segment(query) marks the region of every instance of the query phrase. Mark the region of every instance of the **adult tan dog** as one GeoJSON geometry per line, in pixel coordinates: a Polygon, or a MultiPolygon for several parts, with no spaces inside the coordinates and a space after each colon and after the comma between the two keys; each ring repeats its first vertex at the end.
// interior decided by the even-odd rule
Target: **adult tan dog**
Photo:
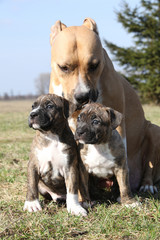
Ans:
{"type": "Polygon", "coordinates": [[[94,20],[87,18],[84,21],[82,26],[77,26],[67,27],[58,20],[51,29],[50,39],[51,45],[51,67],[52,67],[49,92],[61,95],[70,100],[78,105],[80,105],[90,100],[99,102],[120,112],[124,115],[124,119],[121,124],[117,129],[122,136],[127,152],[130,182],[132,191],[140,189],[145,191],[148,190],[152,193],[157,191],[155,184],[160,178],[160,128],[157,126],[152,124],[145,119],[143,110],[137,94],[129,83],[115,71],[113,65],[106,52],[102,47],[98,32],[97,26],[94,20]]]}

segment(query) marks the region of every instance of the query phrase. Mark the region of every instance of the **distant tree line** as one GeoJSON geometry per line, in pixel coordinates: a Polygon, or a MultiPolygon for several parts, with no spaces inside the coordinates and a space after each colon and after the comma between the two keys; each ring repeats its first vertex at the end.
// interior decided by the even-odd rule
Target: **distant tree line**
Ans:
{"type": "Polygon", "coordinates": [[[13,96],[15,95],[9,95],[8,93],[4,93],[4,95],[2,96],[0,96],[0,101],[5,100],[5,101],[10,100],[16,100],[31,99],[35,99],[38,95],[31,94],[21,95],[20,94],[13,96]]]}
{"type": "Polygon", "coordinates": [[[9,93],[4,93],[3,96],[0,96],[0,100],[16,100],[21,99],[19,100],[24,99],[34,99],[38,96],[43,94],[47,94],[49,91],[50,74],[48,73],[41,73],[35,80],[35,86],[36,90],[35,92],[37,93],[33,94],[28,94],[24,95],[18,94],[19,95],[14,95],[12,91],[11,91],[10,95],[9,93]]]}
{"type": "Polygon", "coordinates": [[[105,41],[106,47],[110,50],[118,64],[123,67],[124,73],[127,79],[139,93],[142,100],[159,104],[160,102],[160,0],[140,0],[140,6],[131,9],[125,1],[121,10],[116,13],[118,20],[128,32],[128,33],[132,33],[134,41],[134,45],[127,48],[118,46],[106,40],[105,41]]]}

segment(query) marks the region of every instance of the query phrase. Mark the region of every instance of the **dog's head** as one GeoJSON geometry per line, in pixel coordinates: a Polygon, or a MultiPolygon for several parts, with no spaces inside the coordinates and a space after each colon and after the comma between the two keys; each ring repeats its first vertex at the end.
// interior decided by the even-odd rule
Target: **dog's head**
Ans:
{"type": "Polygon", "coordinates": [[[112,131],[121,123],[122,118],[122,114],[110,108],[109,108],[97,103],[90,103],[92,104],[87,104],[82,110],[80,114],[77,119],[77,125],[76,129],[75,138],[77,141],[78,139],[80,143],[93,144],[97,144],[106,143],[111,135],[112,131]]]}
{"type": "Polygon", "coordinates": [[[29,122],[29,126],[36,130],[47,131],[51,130],[55,131],[60,128],[63,128],[64,123],[68,120],[66,120],[69,116],[69,112],[71,108],[71,105],[73,109],[74,107],[75,106],[65,99],[61,97],[54,94],[47,94],[41,96],[34,102],[32,106],[32,110],[30,113],[28,121],[29,122]]]}
{"type": "Polygon", "coordinates": [[[88,102],[90,100],[95,102],[98,97],[98,82],[102,73],[104,65],[104,59],[103,50],[98,34],[96,23],[91,18],[86,18],[82,26],[71,27],[67,27],[58,20],[51,29],[50,40],[52,48],[51,57],[51,63],[52,71],[51,76],[50,91],[60,95],[63,94],[65,98],[70,100],[78,106],[88,102]]]}

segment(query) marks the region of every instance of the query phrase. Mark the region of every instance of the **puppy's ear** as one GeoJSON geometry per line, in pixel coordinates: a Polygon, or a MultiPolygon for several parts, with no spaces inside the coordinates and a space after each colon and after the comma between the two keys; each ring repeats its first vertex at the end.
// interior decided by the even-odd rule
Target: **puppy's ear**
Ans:
{"type": "Polygon", "coordinates": [[[54,24],[51,28],[50,39],[50,43],[52,46],[53,41],[59,32],[66,28],[67,26],[65,24],[61,23],[61,22],[59,19],[57,22],[56,20],[55,26],[54,24]]]}
{"type": "Polygon", "coordinates": [[[120,112],[117,111],[110,108],[106,108],[106,110],[109,115],[111,123],[112,129],[116,129],[120,124],[122,120],[123,116],[120,112]]]}
{"type": "Polygon", "coordinates": [[[83,25],[93,31],[98,35],[99,35],[98,30],[96,23],[93,19],[89,18],[85,18],[83,24],[83,25]]]}
{"type": "Polygon", "coordinates": [[[63,103],[63,110],[64,116],[65,118],[69,118],[73,113],[76,109],[78,107],[73,103],[64,98],[61,98],[63,103]]]}

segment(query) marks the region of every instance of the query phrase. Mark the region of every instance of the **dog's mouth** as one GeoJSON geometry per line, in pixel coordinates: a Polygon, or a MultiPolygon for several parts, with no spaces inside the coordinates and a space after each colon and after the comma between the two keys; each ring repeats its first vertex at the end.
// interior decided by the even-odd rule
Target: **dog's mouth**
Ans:
{"type": "Polygon", "coordinates": [[[50,130],[51,126],[52,125],[50,121],[43,121],[45,122],[41,121],[43,122],[39,121],[39,120],[38,118],[34,118],[34,119],[29,117],[28,123],[29,127],[34,129],[35,130],[41,130],[46,131],[50,130]]]}
{"type": "Polygon", "coordinates": [[[98,141],[95,134],[94,133],[84,132],[76,131],[75,135],[74,137],[76,141],[79,141],[79,143],[86,144],[96,144],[98,141]]]}

